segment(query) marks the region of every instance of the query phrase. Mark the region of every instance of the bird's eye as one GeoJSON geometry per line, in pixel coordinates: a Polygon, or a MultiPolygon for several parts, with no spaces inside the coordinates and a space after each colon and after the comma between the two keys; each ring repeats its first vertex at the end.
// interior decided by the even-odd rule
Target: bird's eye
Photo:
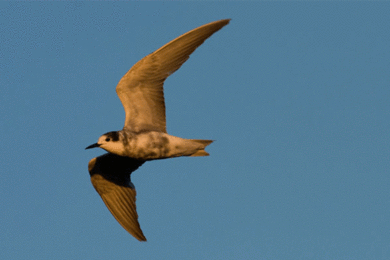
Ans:
{"type": "Polygon", "coordinates": [[[106,138],[105,141],[108,142],[110,141],[110,138],[106,138]]]}

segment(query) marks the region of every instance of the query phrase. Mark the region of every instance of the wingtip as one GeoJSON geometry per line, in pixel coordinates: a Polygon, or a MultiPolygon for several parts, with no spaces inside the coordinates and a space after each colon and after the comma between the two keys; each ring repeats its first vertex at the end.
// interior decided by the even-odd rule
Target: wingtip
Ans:
{"type": "Polygon", "coordinates": [[[136,238],[141,242],[147,242],[147,240],[144,236],[143,238],[136,238]]]}
{"type": "Polygon", "coordinates": [[[219,20],[219,22],[223,22],[223,23],[227,24],[233,19],[230,18],[225,19],[219,20]]]}
{"type": "Polygon", "coordinates": [[[222,27],[221,28],[225,26],[230,23],[231,19],[229,17],[228,19],[224,19],[215,21],[210,23],[211,24],[218,24],[222,27]]]}

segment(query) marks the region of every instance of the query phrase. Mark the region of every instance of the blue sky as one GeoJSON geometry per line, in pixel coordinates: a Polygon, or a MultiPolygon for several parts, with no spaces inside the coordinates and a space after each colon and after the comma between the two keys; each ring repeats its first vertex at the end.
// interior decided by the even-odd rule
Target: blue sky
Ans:
{"type": "Polygon", "coordinates": [[[390,4],[385,2],[180,2],[48,3],[1,2],[0,7],[0,87],[1,174],[0,259],[368,259],[390,259],[390,137],[390,47],[390,4]],[[105,152],[99,149],[83,150],[105,132],[122,129],[125,113],[115,91],[116,83],[138,60],[180,35],[203,24],[225,18],[232,18],[231,23],[206,41],[165,84],[168,133],[181,137],[217,140],[208,147],[209,157],[183,158],[148,162],[131,175],[137,190],[137,206],[141,227],[149,242],[141,244],[125,231],[110,214],[90,183],[87,165],[90,159],[105,152]]]}

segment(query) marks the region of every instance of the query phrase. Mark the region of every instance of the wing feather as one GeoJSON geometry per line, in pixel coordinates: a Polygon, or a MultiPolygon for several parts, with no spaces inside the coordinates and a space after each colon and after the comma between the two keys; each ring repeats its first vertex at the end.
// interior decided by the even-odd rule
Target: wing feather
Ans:
{"type": "Polygon", "coordinates": [[[166,78],[180,68],[183,63],[189,59],[189,55],[209,37],[214,33],[229,23],[230,19],[226,19],[217,21],[201,26],[186,33],[163,46],[154,52],[148,55],[135,64],[123,77],[119,82],[116,88],[116,91],[124,107],[126,116],[124,127],[136,132],[147,130],[166,132],[165,104],[164,100],[163,85],[166,78]]]}
{"type": "Polygon", "coordinates": [[[136,209],[136,191],[134,186],[130,180],[130,174],[145,162],[108,153],[93,159],[89,163],[89,170],[91,177],[91,182],[98,193],[111,213],[122,226],[126,230],[137,239],[141,241],[146,241],[138,221],[138,215],[136,209]]]}

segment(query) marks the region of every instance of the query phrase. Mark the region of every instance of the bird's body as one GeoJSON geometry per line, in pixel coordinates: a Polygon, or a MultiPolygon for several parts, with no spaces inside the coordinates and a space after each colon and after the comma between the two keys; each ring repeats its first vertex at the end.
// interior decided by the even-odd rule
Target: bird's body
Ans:
{"type": "Polygon", "coordinates": [[[85,149],[97,147],[104,148],[108,153],[90,160],[88,167],[93,185],[116,220],[131,234],[140,241],[146,241],[139,224],[135,203],[136,192],[129,175],[146,161],[184,156],[205,156],[210,155],[203,149],[213,141],[209,140],[186,139],[169,135],[166,131],[166,124],[163,85],[166,78],[177,70],[189,57],[192,52],[214,33],[229,23],[230,19],[225,19],[201,26],[182,35],[140,60],[125,74],[116,87],[116,91],[123,105],[126,116],[123,130],[111,132],[102,135],[95,144],[89,146],[85,149]]]}
{"type": "Polygon", "coordinates": [[[133,132],[127,129],[121,130],[121,131],[105,133],[100,139],[102,138],[100,147],[114,154],[139,160],[149,160],[170,158],[184,156],[205,156],[209,154],[203,150],[205,147],[213,141],[209,140],[186,139],[173,136],[163,132],[153,131],[133,132]],[[104,141],[109,138],[110,142],[104,141]],[[111,140],[117,140],[112,143],[111,140]]]}

